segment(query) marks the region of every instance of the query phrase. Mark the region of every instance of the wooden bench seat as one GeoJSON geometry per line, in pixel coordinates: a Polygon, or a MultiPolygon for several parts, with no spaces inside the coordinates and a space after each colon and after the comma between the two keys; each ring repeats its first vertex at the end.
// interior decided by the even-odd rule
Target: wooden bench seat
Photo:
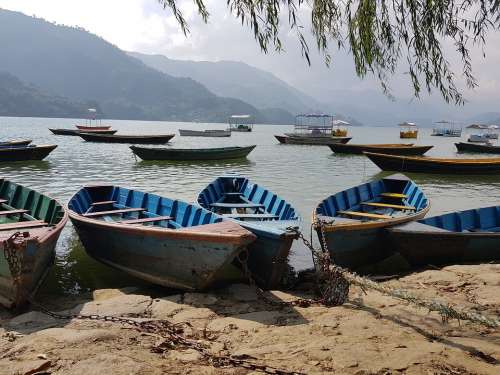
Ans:
{"type": "Polygon", "coordinates": [[[216,208],[262,208],[266,207],[262,204],[248,203],[213,203],[209,206],[216,208]]]}
{"type": "Polygon", "coordinates": [[[412,206],[399,205],[375,202],[363,202],[360,204],[373,207],[390,208],[396,209],[399,210],[407,210],[416,211],[416,208],[412,206]]]}
{"type": "Polygon", "coordinates": [[[34,220],[32,221],[24,221],[15,223],[1,224],[0,225],[0,230],[9,230],[27,228],[32,228],[39,227],[48,226],[49,224],[41,220],[34,220]]]}
{"type": "Polygon", "coordinates": [[[223,214],[222,216],[229,218],[242,219],[277,219],[278,217],[277,215],[269,214],[223,214]]]}
{"type": "Polygon", "coordinates": [[[407,195],[399,193],[393,193],[387,192],[385,193],[381,193],[380,196],[382,197],[393,198],[402,199],[406,199],[407,197],[407,195]]]}
{"type": "Polygon", "coordinates": [[[119,221],[119,223],[128,224],[139,224],[151,222],[156,222],[166,220],[173,220],[173,217],[167,216],[160,216],[156,217],[145,218],[135,219],[131,219],[119,221]]]}
{"type": "Polygon", "coordinates": [[[96,217],[109,215],[124,214],[122,213],[141,212],[146,210],[143,208],[126,208],[124,209],[119,209],[115,210],[103,211],[87,213],[83,214],[84,217],[96,217]]]}
{"type": "Polygon", "coordinates": [[[226,196],[240,196],[243,194],[239,192],[227,192],[223,194],[226,196]]]}
{"type": "Polygon", "coordinates": [[[0,211],[0,216],[4,216],[14,214],[24,214],[29,212],[29,210],[21,209],[14,209],[16,210],[12,210],[0,211]]]}
{"type": "Polygon", "coordinates": [[[388,215],[386,215],[376,214],[363,212],[349,211],[338,211],[338,214],[350,216],[355,217],[365,218],[376,219],[389,219],[392,217],[388,215]]]}
{"type": "Polygon", "coordinates": [[[116,201],[115,200],[111,200],[109,201],[102,201],[94,202],[91,204],[91,208],[92,207],[104,205],[108,205],[116,203],[116,201]]]}

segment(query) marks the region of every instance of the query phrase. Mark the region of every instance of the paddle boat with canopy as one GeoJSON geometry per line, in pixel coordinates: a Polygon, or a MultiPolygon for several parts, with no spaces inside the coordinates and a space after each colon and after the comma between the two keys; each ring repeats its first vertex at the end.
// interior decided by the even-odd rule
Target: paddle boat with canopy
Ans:
{"type": "Polygon", "coordinates": [[[400,138],[403,139],[416,139],[418,136],[418,128],[416,124],[411,122],[404,122],[399,124],[400,130],[400,138]]]}
{"type": "Polygon", "coordinates": [[[228,130],[232,132],[252,132],[254,123],[253,117],[250,115],[232,115],[229,119],[229,126],[228,130]]]}

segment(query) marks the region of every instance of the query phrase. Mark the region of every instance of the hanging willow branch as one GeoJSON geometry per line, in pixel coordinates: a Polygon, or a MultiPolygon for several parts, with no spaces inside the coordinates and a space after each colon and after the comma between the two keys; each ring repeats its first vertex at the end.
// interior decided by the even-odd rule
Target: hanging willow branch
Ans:
{"type": "MultiPolygon", "coordinates": [[[[346,50],[352,55],[357,75],[362,78],[369,74],[376,75],[385,93],[389,94],[388,78],[395,73],[399,62],[404,61],[415,96],[419,96],[424,87],[429,93],[434,89],[439,91],[445,101],[463,105],[464,99],[456,84],[456,79],[442,45],[451,42],[461,59],[462,74],[468,88],[476,87],[477,83],[472,71],[470,48],[475,45],[484,46],[487,33],[500,26],[500,0],[297,0],[226,0],[228,8],[235,17],[250,28],[262,51],[266,54],[271,49],[282,52],[283,46],[280,33],[285,28],[289,28],[297,34],[302,54],[309,64],[311,63],[309,45],[298,13],[310,16],[311,33],[328,66],[332,58],[330,52],[332,46],[346,50]]],[[[185,34],[189,32],[188,24],[178,7],[179,0],[157,0],[165,8],[170,8],[185,34]]],[[[202,19],[207,22],[209,13],[203,0],[193,0],[202,19]]]]}

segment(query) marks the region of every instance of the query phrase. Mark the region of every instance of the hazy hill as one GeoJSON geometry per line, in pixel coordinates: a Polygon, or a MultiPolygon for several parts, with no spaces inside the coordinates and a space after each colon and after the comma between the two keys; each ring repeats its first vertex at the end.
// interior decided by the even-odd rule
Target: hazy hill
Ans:
{"type": "Polygon", "coordinates": [[[106,117],[126,119],[225,121],[229,115],[236,113],[247,113],[256,116],[258,121],[265,122],[265,118],[255,107],[238,99],[219,97],[194,80],[169,76],[149,67],[102,39],[81,29],[57,25],[16,12],[0,10],[0,47],[2,51],[0,62],[0,71],[6,71],[24,81],[56,95],[79,101],[94,101],[99,104],[106,117]]]}
{"type": "Polygon", "coordinates": [[[237,98],[249,103],[260,109],[278,108],[294,114],[301,112],[306,112],[322,110],[323,105],[317,101],[281,80],[271,73],[251,66],[241,62],[231,61],[223,61],[215,62],[179,60],[171,59],[161,55],[150,55],[132,52],[128,54],[139,59],[149,66],[167,74],[178,77],[189,77],[201,83],[217,95],[237,98]]]}
{"type": "Polygon", "coordinates": [[[85,103],[73,102],[65,98],[51,95],[42,91],[35,87],[24,83],[12,75],[4,72],[0,72],[0,116],[16,116],[20,117],[24,116],[35,117],[82,117],[86,115],[88,107],[93,104],[85,103]]]}

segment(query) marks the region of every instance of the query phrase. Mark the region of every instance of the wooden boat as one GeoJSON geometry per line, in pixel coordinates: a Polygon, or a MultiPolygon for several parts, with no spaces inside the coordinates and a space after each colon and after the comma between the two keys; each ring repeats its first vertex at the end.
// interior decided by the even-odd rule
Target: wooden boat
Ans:
{"type": "Polygon", "coordinates": [[[16,140],[10,141],[0,142],[0,147],[13,147],[26,146],[28,145],[33,141],[28,139],[26,140],[16,140]]]}
{"type": "Polygon", "coordinates": [[[395,250],[399,252],[413,266],[454,264],[466,262],[487,262],[500,260],[500,206],[488,207],[455,212],[427,218],[400,226],[394,227],[388,230],[390,240],[395,250]]]}
{"type": "Polygon", "coordinates": [[[318,205],[313,213],[313,224],[324,250],[329,252],[335,264],[352,269],[367,265],[373,264],[386,258],[393,254],[393,250],[388,246],[386,237],[387,233],[384,228],[404,223],[424,217],[430,207],[429,202],[422,190],[411,180],[403,175],[393,175],[382,179],[366,183],[337,193],[325,199],[318,205]]]}
{"type": "Polygon", "coordinates": [[[438,158],[411,156],[400,156],[365,152],[366,156],[381,169],[387,171],[412,172],[452,174],[485,174],[500,173],[500,158],[477,158],[473,159],[457,158],[450,159],[444,158],[438,158]]]}
{"type": "Polygon", "coordinates": [[[404,122],[400,124],[399,123],[400,129],[400,138],[403,139],[416,139],[418,136],[418,128],[415,123],[409,122],[404,122]]]}
{"type": "Polygon", "coordinates": [[[199,205],[225,217],[234,220],[257,236],[257,240],[249,246],[248,265],[254,279],[262,288],[269,289],[278,287],[287,269],[287,261],[292,243],[296,237],[295,233],[286,228],[299,226],[300,217],[292,205],[272,192],[240,176],[223,176],[216,179],[200,192],[197,199],[199,205]]]}
{"type": "Polygon", "coordinates": [[[206,130],[195,130],[179,129],[180,136],[206,137],[230,137],[231,135],[231,131],[227,130],[212,129],[206,130]]]}
{"type": "Polygon", "coordinates": [[[4,179],[0,179],[0,304],[7,308],[14,308],[22,306],[36,291],[43,281],[55,258],[55,246],[61,232],[68,219],[67,213],[61,204],[45,195],[26,187],[4,179]],[[10,264],[6,256],[11,251],[17,255],[13,258],[14,263],[10,264]],[[19,270],[11,267],[15,264],[17,258],[19,270]],[[15,238],[11,237],[17,233],[23,233],[15,238]]]}
{"type": "Polygon", "coordinates": [[[412,144],[344,144],[338,143],[329,145],[330,149],[335,153],[356,154],[361,154],[364,152],[375,152],[387,154],[404,155],[421,155],[425,153],[434,146],[416,146],[412,144]]]}
{"type": "Polygon", "coordinates": [[[106,131],[111,129],[111,126],[103,125],[102,126],[102,121],[101,119],[97,119],[96,114],[97,114],[97,110],[93,108],[89,108],[88,110],[88,114],[89,114],[87,119],[85,119],[85,125],[76,125],[76,128],[81,131],[89,132],[100,131],[106,131]]]}
{"type": "Polygon", "coordinates": [[[86,141],[92,142],[115,143],[121,143],[144,144],[161,144],[168,143],[176,134],[154,135],[111,135],[91,133],[81,133],[78,135],[86,141]]]}
{"type": "MultiPolygon", "coordinates": [[[[53,134],[58,135],[78,136],[83,132],[79,130],[74,129],[60,128],[49,128],[49,129],[53,134]]],[[[90,133],[97,134],[105,134],[110,135],[114,134],[118,131],[116,130],[95,130],[91,131],[87,131],[84,133],[88,134],[90,133]]]]}
{"type": "Polygon", "coordinates": [[[460,143],[455,143],[455,145],[458,151],[463,152],[485,153],[500,154],[500,146],[496,146],[489,144],[475,144],[471,143],[459,142],[460,143]]]}
{"type": "MultiPolygon", "coordinates": [[[[200,207],[178,200],[171,199],[157,195],[115,186],[87,186],[78,191],[69,201],[68,208],[70,218],[88,254],[96,260],[149,282],[167,287],[186,290],[204,290],[215,284],[231,280],[238,265],[236,258],[239,254],[247,252],[247,246],[256,239],[253,234],[236,224],[200,207]]],[[[237,277],[241,277],[241,272],[236,272],[237,277]]]]}
{"type": "Polygon", "coordinates": [[[48,156],[58,145],[27,145],[29,146],[13,147],[0,147],[0,162],[20,161],[33,160],[41,160],[48,156]]]}
{"type": "Polygon", "coordinates": [[[320,136],[321,137],[307,136],[295,136],[290,133],[286,135],[275,135],[275,137],[280,143],[285,144],[308,145],[328,145],[340,143],[346,143],[348,142],[353,138],[349,137],[336,137],[330,136],[326,137],[320,136]]]}
{"type": "Polygon", "coordinates": [[[90,131],[90,132],[97,131],[101,131],[110,130],[111,126],[95,126],[89,125],[91,126],[83,125],[76,125],[77,129],[85,132],[90,131]]]}
{"type": "Polygon", "coordinates": [[[190,161],[195,160],[218,160],[244,158],[257,146],[252,144],[252,146],[240,147],[209,148],[201,149],[186,149],[164,148],[148,148],[135,146],[131,146],[130,148],[134,154],[144,160],[168,160],[179,161],[186,160],[190,161]]]}
{"type": "Polygon", "coordinates": [[[252,132],[254,123],[253,118],[251,115],[231,115],[228,122],[229,124],[228,130],[232,132],[252,132]]]}

